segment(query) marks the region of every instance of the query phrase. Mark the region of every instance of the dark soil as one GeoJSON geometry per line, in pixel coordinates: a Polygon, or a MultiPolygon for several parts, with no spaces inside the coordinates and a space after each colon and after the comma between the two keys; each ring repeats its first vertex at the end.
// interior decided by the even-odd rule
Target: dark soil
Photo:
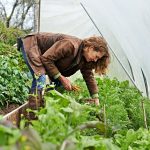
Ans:
{"type": "Polygon", "coordinates": [[[7,108],[7,106],[4,108],[0,108],[0,115],[5,115],[10,112],[14,110],[20,106],[19,104],[9,104],[7,108]]]}

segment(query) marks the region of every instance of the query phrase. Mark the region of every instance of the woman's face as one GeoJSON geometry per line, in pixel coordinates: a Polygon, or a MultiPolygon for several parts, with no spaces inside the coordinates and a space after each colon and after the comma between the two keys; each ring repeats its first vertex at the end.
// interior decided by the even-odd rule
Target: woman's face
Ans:
{"type": "Polygon", "coordinates": [[[99,51],[95,51],[92,47],[87,47],[85,53],[84,51],[83,55],[85,58],[87,62],[92,62],[90,61],[96,62],[96,61],[104,56],[104,52],[99,51]]]}

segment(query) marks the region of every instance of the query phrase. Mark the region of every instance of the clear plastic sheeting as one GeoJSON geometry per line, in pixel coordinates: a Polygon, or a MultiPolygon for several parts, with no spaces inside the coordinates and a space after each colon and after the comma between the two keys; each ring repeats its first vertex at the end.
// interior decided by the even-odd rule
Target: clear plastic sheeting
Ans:
{"type": "Polygon", "coordinates": [[[91,21],[83,9],[80,5],[79,1],[69,0],[43,0],[41,1],[40,22],[40,31],[45,32],[57,32],[75,35],[81,37],[85,37],[94,33],[94,34],[98,34],[97,30],[94,27],[93,29],[93,25],[91,21]]]}
{"type": "Polygon", "coordinates": [[[150,10],[149,8],[150,4],[150,0],[145,1],[141,0],[103,0],[53,0],[41,0],[40,17],[40,31],[49,32],[58,32],[70,34],[77,36],[81,38],[87,37],[93,35],[100,35],[104,37],[108,43],[112,55],[110,68],[108,75],[111,77],[116,77],[120,80],[128,80],[135,85],[142,91],[144,95],[148,96],[150,93],[150,61],[149,57],[150,41],[150,10]]]}

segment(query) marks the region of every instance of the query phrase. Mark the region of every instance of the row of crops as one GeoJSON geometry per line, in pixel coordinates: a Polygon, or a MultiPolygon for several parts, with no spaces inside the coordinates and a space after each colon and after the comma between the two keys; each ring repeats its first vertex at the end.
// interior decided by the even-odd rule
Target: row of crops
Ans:
{"type": "MultiPolygon", "coordinates": [[[[78,85],[81,88],[79,92],[68,92],[60,90],[60,92],[53,89],[45,93],[44,98],[46,103],[45,107],[35,112],[38,117],[38,120],[33,120],[30,124],[23,114],[19,129],[8,122],[0,121],[0,148],[6,150],[120,150],[150,150],[150,133],[149,129],[150,123],[150,102],[147,98],[143,97],[137,89],[129,85],[129,81],[120,82],[116,79],[110,79],[107,77],[102,78],[104,79],[97,78],[97,82],[99,87],[99,92],[100,106],[90,105],[85,103],[84,99],[88,98],[89,94],[85,82],[81,79],[76,80],[74,84],[78,85]]],[[[0,98],[0,109],[6,107],[10,104],[23,104],[28,96],[28,85],[30,85],[30,80],[27,74],[28,70],[25,65],[21,54],[14,47],[16,37],[22,35],[23,33],[15,29],[6,29],[0,22],[0,98]]],[[[28,109],[28,112],[33,111],[28,109]]]]}
{"type": "Polygon", "coordinates": [[[120,149],[125,150],[131,149],[140,150],[145,150],[149,149],[150,145],[150,134],[149,130],[145,128],[145,117],[147,126],[149,127],[150,123],[149,117],[150,113],[149,106],[150,108],[150,103],[148,99],[142,97],[139,91],[133,87],[130,87],[128,81],[120,82],[116,79],[110,80],[109,78],[97,79],[98,84],[100,88],[100,96],[101,102],[100,106],[89,105],[84,103],[84,98],[88,98],[88,91],[82,79],[76,80],[76,84],[80,85],[82,91],[75,93],[71,92],[64,92],[63,95],[56,91],[57,90],[52,90],[46,93],[45,96],[46,106],[37,112],[38,120],[34,120],[28,127],[24,127],[27,121],[22,115],[21,129],[13,128],[7,128],[3,126],[0,127],[0,143],[3,148],[23,150],[25,149],[38,150],[50,150],[48,149],[57,150],[81,150],[85,149],[92,150],[105,150],[109,149],[114,150],[120,149]],[[145,110],[147,116],[143,115],[145,110]]]}

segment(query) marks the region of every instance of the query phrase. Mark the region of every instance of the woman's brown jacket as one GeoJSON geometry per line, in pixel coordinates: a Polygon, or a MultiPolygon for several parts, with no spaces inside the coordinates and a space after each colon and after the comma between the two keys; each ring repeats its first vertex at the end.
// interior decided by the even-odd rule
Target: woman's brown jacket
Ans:
{"type": "Polygon", "coordinates": [[[82,40],[76,37],[71,36],[62,34],[50,33],[36,33],[34,34],[30,34],[23,38],[22,39],[24,47],[28,60],[29,63],[35,74],[39,76],[40,75],[47,73],[49,77],[53,77],[59,73],[67,77],[73,75],[76,71],[80,70],[86,83],[88,88],[91,95],[99,93],[98,92],[98,90],[96,80],[94,79],[94,75],[92,69],[94,68],[93,63],[89,63],[83,58],[82,53],[83,47],[82,40]]]}

